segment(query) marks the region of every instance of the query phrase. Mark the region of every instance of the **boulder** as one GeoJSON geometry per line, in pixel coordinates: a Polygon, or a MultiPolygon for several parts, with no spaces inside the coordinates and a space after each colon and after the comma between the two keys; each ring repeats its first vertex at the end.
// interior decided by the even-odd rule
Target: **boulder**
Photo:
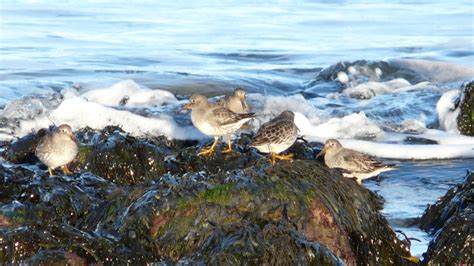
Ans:
{"type": "Polygon", "coordinates": [[[319,161],[314,160],[314,152],[310,144],[296,143],[292,149],[297,158],[292,162],[279,162],[272,166],[265,157],[245,147],[252,135],[244,135],[235,143],[235,154],[199,158],[196,154],[202,147],[194,142],[171,141],[161,137],[134,138],[114,127],[96,133],[86,130],[76,134],[84,146],[72,165],[76,172],[70,176],[49,176],[46,170],[30,164],[0,164],[0,172],[4,177],[0,182],[0,262],[45,263],[49,262],[77,264],[96,263],[147,263],[152,262],[230,264],[250,263],[255,264],[318,264],[331,265],[352,264],[411,265],[407,243],[399,240],[381,213],[383,199],[350,179],[342,177],[340,172],[330,170],[319,161]]]}
{"type": "Polygon", "coordinates": [[[422,265],[437,265],[441,264],[450,265],[467,265],[474,261],[473,245],[474,233],[474,173],[468,173],[464,182],[451,189],[433,205],[428,206],[420,221],[420,228],[431,233],[434,237],[430,243],[427,252],[423,254],[424,259],[422,265]]]}
{"type": "Polygon", "coordinates": [[[463,135],[474,136],[474,80],[461,87],[461,96],[459,101],[459,105],[460,111],[457,118],[457,125],[459,130],[463,135]]]}

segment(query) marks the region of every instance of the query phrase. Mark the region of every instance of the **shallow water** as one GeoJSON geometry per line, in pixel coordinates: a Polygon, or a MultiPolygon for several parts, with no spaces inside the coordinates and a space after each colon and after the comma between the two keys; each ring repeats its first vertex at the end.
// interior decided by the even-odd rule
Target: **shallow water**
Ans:
{"type": "MultiPolygon", "coordinates": [[[[212,96],[225,94],[239,85],[250,91],[249,100],[259,116],[257,124],[266,121],[282,110],[291,109],[300,112],[306,120],[299,127],[310,140],[321,141],[328,137],[347,139],[344,144],[355,149],[394,159],[459,158],[474,158],[474,139],[460,137],[450,123],[454,121],[451,98],[440,102],[440,97],[474,76],[474,27],[471,1],[446,2],[426,1],[386,1],[351,3],[344,1],[228,1],[191,3],[178,1],[143,1],[130,3],[126,1],[71,2],[61,3],[54,1],[3,1],[0,5],[0,108],[0,139],[9,140],[53,123],[68,122],[75,129],[87,126],[100,128],[110,124],[119,125],[132,134],[164,134],[175,139],[204,138],[189,123],[188,115],[177,112],[183,102],[163,90],[186,96],[197,91],[212,96]],[[366,62],[346,64],[343,69],[331,71],[325,79],[319,71],[342,61],[352,62],[356,60],[371,60],[378,63],[375,67],[366,62]],[[433,140],[442,145],[409,146],[406,137],[417,136],[433,140]]],[[[420,238],[421,243],[413,242],[412,253],[421,256],[430,238],[415,228],[396,225],[398,221],[419,216],[428,203],[432,203],[452,185],[461,180],[466,169],[474,166],[472,159],[443,160],[399,162],[400,169],[386,174],[381,182],[369,181],[363,184],[383,195],[386,200],[384,212],[392,223],[412,237],[420,238]]]]}
{"type": "Polygon", "coordinates": [[[386,216],[391,224],[397,230],[401,230],[409,237],[418,238],[422,242],[412,241],[411,251],[414,256],[421,256],[426,250],[426,244],[431,240],[431,236],[417,227],[410,225],[410,220],[421,216],[428,204],[434,204],[436,200],[445,194],[448,189],[463,181],[468,169],[473,169],[474,159],[469,159],[461,160],[456,160],[414,161],[401,163],[396,161],[400,168],[391,172],[385,172],[380,180],[370,180],[363,183],[366,187],[376,192],[386,200],[383,212],[386,216]]]}

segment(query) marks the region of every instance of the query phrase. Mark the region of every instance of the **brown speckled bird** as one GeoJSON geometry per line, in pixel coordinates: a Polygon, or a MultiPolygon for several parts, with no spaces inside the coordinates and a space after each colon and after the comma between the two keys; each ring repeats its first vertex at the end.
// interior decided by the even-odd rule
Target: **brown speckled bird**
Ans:
{"type": "Polygon", "coordinates": [[[42,138],[37,145],[35,153],[39,160],[48,166],[49,175],[52,175],[52,170],[58,167],[62,168],[64,174],[73,174],[67,167],[67,164],[71,162],[77,155],[79,150],[79,145],[74,135],[70,126],[66,124],[63,124],[42,138]]]}
{"type": "Polygon", "coordinates": [[[395,165],[386,164],[366,154],[350,149],[344,148],[338,140],[334,139],[328,139],[325,143],[323,150],[316,156],[318,157],[325,154],[324,160],[326,165],[330,168],[338,168],[344,171],[343,175],[351,178],[355,178],[358,183],[361,183],[361,180],[376,176],[383,172],[396,169],[395,165]]]}
{"type": "Polygon", "coordinates": [[[285,160],[292,160],[293,156],[292,154],[284,155],[279,155],[279,153],[284,152],[294,144],[297,139],[298,129],[294,121],[294,113],[288,110],[283,112],[278,116],[261,126],[253,140],[249,146],[255,148],[263,153],[271,153],[271,161],[273,165],[276,161],[276,159],[285,160]]]}

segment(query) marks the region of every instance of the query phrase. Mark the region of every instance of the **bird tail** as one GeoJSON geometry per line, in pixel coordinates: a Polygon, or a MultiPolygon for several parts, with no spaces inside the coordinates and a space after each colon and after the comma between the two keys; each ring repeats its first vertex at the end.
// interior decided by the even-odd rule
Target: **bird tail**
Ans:
{"type": "Polygon", "coordinates": [[[395,170],[393,169],[398,169],[399,167],[395,164],[384,164],[384,167],[383,168],[388,169],[395,170]]]}
{"type": "Polygon", "coordinates": [[[240,119],[250,118],[254,118],[256,117],[255,113],[247,113],[245,114],[240,114],[240,119]]]}

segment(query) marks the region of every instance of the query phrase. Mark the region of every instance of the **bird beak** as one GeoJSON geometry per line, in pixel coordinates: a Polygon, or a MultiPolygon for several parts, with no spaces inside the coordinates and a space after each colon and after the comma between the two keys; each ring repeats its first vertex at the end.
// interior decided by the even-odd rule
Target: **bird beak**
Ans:
{"type": "Polygon", "coordinates": [[[185,105],[179,110],[182,111],[191,109],[191,107],[189,103],[185,105]]]}
{"type": "Polygon", "coordinates": [[[326,148],[325,146],[321,151],[322,152],[319,152],[316,156],[316,158],[318,158],[323,155],[324,155],[327,149],[326,148]]]}

